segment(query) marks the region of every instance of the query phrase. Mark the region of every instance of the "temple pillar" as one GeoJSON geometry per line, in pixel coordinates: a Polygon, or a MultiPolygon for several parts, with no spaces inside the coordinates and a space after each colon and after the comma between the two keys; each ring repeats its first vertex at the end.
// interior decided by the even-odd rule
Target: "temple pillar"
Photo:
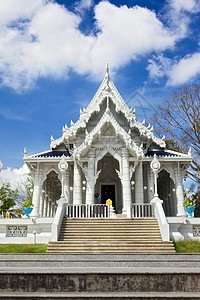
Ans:
{"type": "Polygon", "coordinates": [[[37,170],[35,170],[34,179],[34,186],[33,197],[32,202],[34,206],[33,205],[33,210],[30,216],[33,217],[39,217],[40,200],[41,188],[41,184],[42,170],[39,169],[39,164],[37,167],[37,170]]]}
{"type": "Polygon", "coordinates": [[[88,167],[86,179],[87,179],[86,197],[86,204],[93,205],[94,203],[94,181],[95,183],[94,176],[95,160],[95,149],[91,148],[88,155],[88,167]]]}
{"type": "Polygon", "coordinates": [[[153,199],[154,195],[154,186],[153,173],[151,168],[150,167],[150,163],[148,166],[148,175],[147,179],[148,195],[148,202],[149,204],[152,199],[153,199]]]}
{"type": "Polygon", "coordinates": [[[46,194],[45,193],[44,202],[43,215],[43,217],[47,217],[47,203],[48,199],[46,194]]]}
{"type": "Polygon", "coordinates": [[[44,203],[44,192],[42,189],[42,195],[40,196],[40,200],[39,215],[41,217],[43,217],[43,213],[44,203]]]}
{"type": "Polygon", "coordinates": [[[185,211],[183,205],[184,198],[184,194],[182,182],[182,176],[180,170],[178,170],[175,172],[176,176],[175,178],[176,182],[176,189],[177,205],[177,216],[185,216],[185,211]]]}
{"type": "Polygon", "coordinates": [[[68,203],[70,203],[70,173],[69,169],[67,169],[65,179],[65,189],[64,187],[65,198],[66,198],[68,203]]]}
{"type": "Polygon", "coordinates": [[[144,194],[143,196],[144,191],[143,188],[144,190],[143,183],[143,177],[142,160],[138,165],[135,172],[135,203],[143,203],[144,201],[144,194]]]}
{"type": "Polygon", "coordinates": [[[129,154],[127,149],[123,147],[122,152],[122,180],[123,198],[123,213],[127,213],[127,215],[129,214],[131,207],[132,202],[131,195],[130,175],[129,160],[129,154]]]}
{"type": "Polygon", "coordinates": [[[81,180],[81,174],[79,166],[77,165],[76,158],[74,161],[74,178],[73,195],[73,204],[79,205],[82,204],[82,192],[81,183],[82,185],[81,180]]]}
{"type": "Polygon", "coordinates": [[[47,217],[50,217],[51,204],[51,200],[49,197],[47,204],[47,217]]]}

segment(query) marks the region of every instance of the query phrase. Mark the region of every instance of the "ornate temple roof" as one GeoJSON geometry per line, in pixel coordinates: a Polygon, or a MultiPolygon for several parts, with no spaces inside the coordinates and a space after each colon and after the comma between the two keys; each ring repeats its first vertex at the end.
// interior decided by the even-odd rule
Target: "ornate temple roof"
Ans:
{"type": "MultiPolygon", "coordinates": [[[[108,65],[104,79],[92,100],[86,109],[80,110],[80,117],[76,123],[71,122],[71,126],[69,129],[66,124],[63,128],[63,133],[61,137],[57,139],[51,138],[51,150],[28,156],[25,151],[24,161],[27,162],[32,160],[36,161],[37,159],[40,161],[44,159],[51,160],[62,157],[63,155],[70,160],[77,155],[83,157],[97,140],[104,134],[105,129],[108,125],[113,129],[115,137],[123,142],[123,147],[126,147],[132,156],[139,158],[150,159],[156,154],[157,157],[169,159],[182,159],[191,160],[191,153],[185,154],[169,150],[165,150],[165,143],[164,138],[161,139],[156,137],[153,133],[153,127],[145,126],[144,122],[139,122],[136,118],[134,109],[128,107],[110,78],[109,74],[108,65]],[[132,133],[136,132],[139,137],[140,142],[134,140],[132,133]],[[144,142],[147,146],[144,150],[143,146],[144,142]],[[123,117],[123,122],[119,120],[123,117]],[[102,108],[104,102],[104,111],[102,108]]],[[[112,142],[108,140],[106,147],[112,146],[112,142]]]]}
{"type": "Polygon", "coordinates": [[[71,122],[71,127],[68,129],[67,125],[63,126],[63,135],[59,139],[55,139],[51,138],[51,149],[54,149],[63,143],[69,141],[76,136],[78,130],[86,128],[89,121],[93,113],[100,113],[100,106],[105,98],[109,98],[114,104],[116,113],[122,113],[125,117],[129,124],[129,128],[134,129],[138,131],[140,135],[145,137],[149,140],[153,142],[160,147],[163,148],[165,147],[164,139],[160,139],[154,136],[153,131],[153,127],[145,126],[145,124],[141,123],[136,119],[135,112],[132,108],[129,108],[119,93],[117,89],[112,81],[109,75],[108,68],[107,66],[106,73],[104,79],[92,100],[86,109],[80,110],[80,115],[79,120],[75,123],[71,122]]]}

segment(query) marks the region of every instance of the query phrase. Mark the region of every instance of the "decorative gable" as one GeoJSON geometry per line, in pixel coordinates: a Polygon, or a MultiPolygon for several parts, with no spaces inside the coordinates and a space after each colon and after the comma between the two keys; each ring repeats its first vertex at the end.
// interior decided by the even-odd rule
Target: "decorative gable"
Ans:
{"type": "Polygon", "coordinates": [[[79,154],[84,155],[93,142],[97,142],[101,138],[101,142],[111,142],[112,138],[118,139],[118,135],[123,140],[124,146],[128,148],[130,152],[137,156],[143,155],[143,143],[150,145],[154,143],[160,148],[165,148],[165,140],[156,138],[153,133],[153,128],[148,127],[136,120],[135,110],[129,108],[124,101],[117,90],[113,82],[111,81],[107,66],[105,77],[103,81],[91,102],[86,109],[80,110],[80,115],[79,120],[75,123],[71,122],[71,127],[69,128],[65,125],[63,128],[63,136],[57,140],[51,139],[51,148],[55,149],[64,143],[68,149],[72,143],[76,149],[75,153],[80,150],[79,154]],[[106,128],[105,124],[111,124],[106,128]]]}

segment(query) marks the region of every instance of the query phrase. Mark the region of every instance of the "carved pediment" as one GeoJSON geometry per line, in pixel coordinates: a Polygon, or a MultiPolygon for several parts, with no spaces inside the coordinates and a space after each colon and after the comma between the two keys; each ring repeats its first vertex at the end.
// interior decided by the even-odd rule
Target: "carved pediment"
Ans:
{"type": "Polygon", "coordinates": [[[113,127],[109,126],[108,128],[104,128],[106,129],[102,132],[102,136],[108,137],[112,137],[116,135],[113,127]]]}
{"type": "Polygon", "coordinates": [[[89,144],[96,138],[96,134],[97,130],[95,128],[99,129],[106,118],[108,123],[118,123],[113,125],[114,129],[113,131],[111,127],[107,128],[106,131],[101,130],[98,134],[106,138],[114,138],[118,132],[124,136],[126,147],[135,148],[135,151],[139,153],[141,151],[137,151],[137,147],[134,146],[134,140],[131,147],[130,134],[127,135],[127,131],[136,129],[140,137],[147,139],[150,143],[154,142],[161,147],[165,147],[165,142],[161,139],[156,138],[153,133],[153,128],[150,128],[150,125],[146,127],[144,123],[140,123],[140,122],[136,120],[135,111],[128,107],[125,102],[120,95],[114,84],[111,80],[107,68],[106,74],[103,81],[94,97],[86,109],[80,110],[80,116],[79,120],[75,123],[71,121],[71,127],[69,128],[65,125],[63,128],[63,134],[61,138],[56,140],[52,139],[51,142],[51,148],[54,148],[64,142],[66,144],[75,143],[79,147],[80,144],[77,141],[78,132],[82,132],[84,130],[90,134],[85,134],[86,143],[89,144]],[[104,109],[107,115],[106,117],[104,114],[104,109]],[[95,135],[90,133],[95,132],[95,135]],[[111,116],[109,119],[109,113],[111,116]]]}

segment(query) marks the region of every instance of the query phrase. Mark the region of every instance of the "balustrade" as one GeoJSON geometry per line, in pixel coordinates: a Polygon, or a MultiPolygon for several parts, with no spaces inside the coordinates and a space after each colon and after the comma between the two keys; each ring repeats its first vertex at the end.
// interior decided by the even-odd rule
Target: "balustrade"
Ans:
{"type": "Polygon", "coordinates": [[[68,204],[66,207],[66,217],[69,218],[109,218],[110,216],[110,206],[103,204],[99,204],[90,205],[86,204],[76,205],[72,204],[68,204]]]}
{"type": "Polygon", "coordinates": [[[132,203],[131,210],[131,218],[135,218],[152,217],[153,215],[153,213],[151,204],[147,203],[146,204],[142,204],[134,203],[133,205],[132,203]]]}

